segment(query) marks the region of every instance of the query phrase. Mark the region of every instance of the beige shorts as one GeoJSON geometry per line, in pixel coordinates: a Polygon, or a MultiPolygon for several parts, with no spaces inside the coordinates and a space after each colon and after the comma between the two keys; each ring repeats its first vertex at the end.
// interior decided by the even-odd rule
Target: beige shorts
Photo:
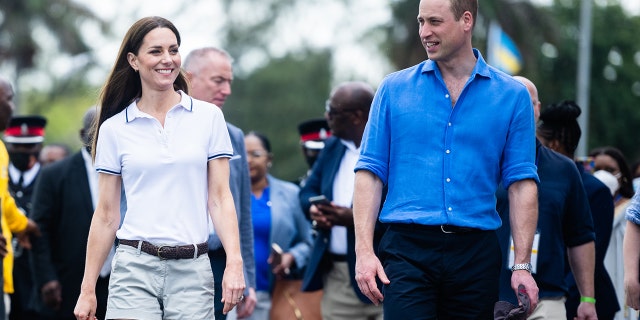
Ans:
{"type": "Polygon", "coordinates": [[[120,244],[116,250],[110,280],[106,319],[146,319],[150,320],[173,319],[209,320],[214,318],[214,280],[208,255],[204,254],[192,259],[164,260],[140,251],[136,248],[120,244]]]}

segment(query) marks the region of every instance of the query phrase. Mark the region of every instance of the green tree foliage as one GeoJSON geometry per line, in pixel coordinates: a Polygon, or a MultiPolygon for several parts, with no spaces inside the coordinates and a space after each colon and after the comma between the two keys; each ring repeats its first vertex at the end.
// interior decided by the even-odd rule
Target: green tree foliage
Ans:
{"type": "Polygon", "coordinates": [[[233,93],[225,104],[224,111],[227,120],[243,129],[246,133],[250,131],[257,131],[266,135],[271,141],[274,157],[272,172],[277,177],[292,181],[303,175],[307,169],[300,147],[297,127],[300,122],[313,118],[322,118],[324,113],[324,103],[330,92],[331,68],[330,69],[331,54],[327,50],[300,54],[291,54],[279,59],[272,60],[268,65],[255,71],[245,78],[236,79],[233,84],[233,93]]]}
{"type": "Polygon", "coordinates": [[[79,131],[82,125],[82,117],[89,107],[95,105],[97,100],[97,90],[88,90],[84,91],[78,90],[78,91],[57,96],[52,100],[49,99],[50,93],[32,91],[28,93],[22,103],[28,106],[42,106],[42,108],[35,110],[29,110],[28,114],[38,114],[44,116],[48,121],[45,130],[45,144],[50,143],[62,143],[70,146],[73,150],[77,150],[81,145],[79,131]]]}
{"type": "MultiPolygon", "coordinates": [[[[600,146],[609,145],[619,148],[631,163],[640,156],[640,141],[636,134],[640,119],[640,84],[638,78],[640,71],[640,45],[637,40],[637,33],[640,28],[640,16],[630,17],[619,5],[593,6],[593,27],[590,90],[589,140],[587,150],[600,146]]],[[[555,16],[557,35],[562,40],[557,42],[557,58],[549,58],[539,53],[538,57],[541,70],[537,83],[543,105],[564,100],[575,100],[579,31],[580,1],[555,1],[553,6],[544,9],[545,14],[555,16]]]]}
{"type": "Polygon", "coordinates": [[[52,35],[60,42],[60,50],[74,55],[87,52],[89,48],[83,38],[77,24],[83,18],[99,20],[95,15],[84,7],[68,0],[54,0],[50,1],[40,0],[5,0],[0,3],[0,10],[3,19],[0,20],[0,45],[0,57],[4,60],[11,60],[15,62],[16,70],[19,71],[33,67],[35,57],[40,49],[33,32],[35,27],[44,27],[52,31],[52,35]]]}

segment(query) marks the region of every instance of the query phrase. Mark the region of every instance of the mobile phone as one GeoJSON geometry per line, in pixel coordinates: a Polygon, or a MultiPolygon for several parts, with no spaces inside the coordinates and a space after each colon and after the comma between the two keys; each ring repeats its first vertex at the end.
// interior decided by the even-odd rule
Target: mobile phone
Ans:
{"type": "Polygon", "coordinates": [[[282,256],[283,252],[282,248],[276,243],[272,243],[271,246],[271,258],[272,256],[271,262],[271,266],[276,266],[280,264],[282,260],[282,256]]]}
{"type": "Polygon", "coordinates": [[[332,203],[323,195],[319,195],[317,196],[309,197],[309,199],[308,199],[311,204],[316,205],[316,206],[320,204],[329,206],[332,203]]]}

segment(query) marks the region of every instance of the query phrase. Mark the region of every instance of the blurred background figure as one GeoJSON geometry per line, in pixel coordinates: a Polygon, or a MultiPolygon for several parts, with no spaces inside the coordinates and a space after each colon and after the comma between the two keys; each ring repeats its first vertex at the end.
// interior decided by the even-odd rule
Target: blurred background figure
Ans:
{"type": "MultiPolygon", "coordinates": [[[[344,82],[333,88],[325,106],[325,116],[331,129],[332,136],[328,139],[300,193],[300,202],[307,218],[312,221],[317,233],[303,282],[303,290],[310,292],[324,290],[321,305],[323,319],[344,320],[380,320],[383,316],[382,305],[376,306],[361,292],[355,280],[355,236],[353,216],[354,170],[360,150],[363,135],[374,94],[373,88],[365,82],[344,82]],[[323,194],[331,204],[312,204],[309,199],[323,194]]],[[[382,234],[381,224],[377,222],[374,238],[374,246],[376,249],[382,234]]]]}
{"type": "MultiPolygon", "coordinates": [[[[31,218],[32,196],[35,184],[40,172],[39,153],[42,148],[47,120],[43,117],[38,115],[31,116],[16,116],[10,119],[9,126],[5,132],[4,139],[10,159],[9,172],[9,190],[19,208],[24,212],[27,217],[31,218]]],[[[22,247],[18,242],[18,238],[14,238],[11,244],[14,250],[14,265],[13,272],[14,292],[11,296],[11,303],[9,319],[14,320],[29,320],[38,318],[35,308],[32,302],[35,297],[33,261],[31,250],[22,247]]]]}
{"type": "Polygon", "coordinates": [[[629,307],[635,310],[640,310],[640,278],[639,274],[640,268],[640,191],[636,191],[626,212],[626,216],[627,224],[624,239],[624,263],[626,303],[629,307]]]}
{"type": "MultiPolygon", "coordinates": [[[[564,101],[547,106],[541,113],[536,133],[542,144],[574,160],[580,173],[589,204],[595,232],[595,259],[594,282],[596,305],[596,311],[599,319],[613,319],[616,312],[620,309],[613,284],[604,264],[604,259],[611,237],[614,209],[613,200],[608,187],[590,173],[583,164],[575,160],[575,154],[582,132],[577,120],[582,111],[579,106],[572,101],[564,101]]],[[[565,269],[565,278],[568,288],[568,294],[566,303],[567,319],[575,319],[581,296],[573,274],[568,265],[565,269]]]]}
{"type": "MultiPolygon", "coordinates": [[[[13,266],[14,258],[11,243],[14,234],[18,238],[21,245],[26,248],[30,247],[29,235],[39,236],[39,230],[36,224],[23,213],[17,206],[15,201],[9,191],[9,156],[4,142],[0,140],[0,206],[2,230],[2,237],[0,237],[0,255],[2,258],[2,279],[4,298],[0,303],[0,319],[5,319],[8,315],[10,300],[9,294],[14,293],[13,278],[13,266]]],[[[12,113],[15,108],[13,101],[14,93],[13,88],[9,82],[0,76],[0,132],[4,132],[8,127],[12,113]]]]}
{"type": "MultiPolygon", "coordinates": [[[[569,286],[565,279],[566,270],[573,272],[581,294],[585,298],[576,309],[579,319],[596,319],[594,279],[595,261],[595,233],[589,204],[580,173],[573,160],[543,145],[542,139],[536,137],[536,157],[537,171],[540,181],[538,185],[538,219],[531,260],[533,276],[539,289],[539,301],[537,306],[527,319],[566,319],[567,310],[564,302],[569,293],[569,286]]],[[[514,255],[510,224],[510,205],[508,199],[507,189],[500,187],[496,193],[497,203],[496,208],[502,220],[502,226],[496,231],[503,255],[503,267],[500,272],[500,300],[506,300],[518,306],[518,301],[511,287],[511,269],[514,255]]],[[[536,123],[540,117],[540,102],[535,84],[528,79],[517,76],[513,78],[523,83],[527,88],[531,97],[536,123]]],[[[550,124],[562,117],[565,123],[567,117],[575,120],[580,111],[566,108],[567,112],[554,119],[546,118],[550,124]]]]}
{"type": "Polygon", "coordinates": [[[58,143],[52,143],[44,146],[40,152],[39,161],[42,166],[45,166],[54,162],[62,159],[68,156],[71,152],[70,148],[67,145],[58,143]]]}
{"type": "Polygon", "coordinates": [[[640,189],[640,160],[637,160],[631,167],[631,174],[633,179],[632,182],[633,187],[636,192],[640,189]]]}
{"type": "MultiPolygon", "coordinates": [[[[68,157],[44,167],[34,190],[32,215],[34,220],[41,226],[43,236],[33,241],[33,252],[35,276],[35,287],[41,314],[50,315],[52,320],[70,320],[75,319],[73,312],[75,304],[80,293],[80,287],[84,271],[88,234],[98,196],[97,175],[91,156],[91,126],[96,115],[96,107],[91,107],[84,115],[79,133],[83,146],[79,151],[68,157]]],[[[97,314],[98,319],[104,319],[111,263],[114,251],[112,250],[101,270],[96,284],[97,314]]]]}
{"type": "Polygon", "coordinates": [[[611,277],[616,291],[616,295],[619,302],[621,304],[622,310],[616,314],[615,320],[626,319],[638,319],[637,313],[625,305],[625,299],[623,261],[623,240],[626,226],[625,213],[627,207],[634,193],[633,191],[631,171],[624,155],[619,149],[611,146],[604,146],[592,150],[588,155],[593,158],[594,164],[594,175],[610,188],[614,203],[614,212],[611,238],[604,262],[605,266],[611,277]]]}
{"type": "Polygon", "coordinates": [[[320,152],[324,147],[324,141],[331,136],[331,132],[327,120],[323,118],[313,119],[302,122],[298,126],[298,130],[300,137],[301,150],[310,169],[312,167],[320,152]]]}
{"type": "Polygon", "coordinates": [[[302,187],[310,173],[313,166],[321,151],[325,145],[325,140],[331,136],[330,128],[329,128],[327,120],[323,118],[313,119],[302,122],[298,126],[298,130],[300,137],[300,143],[302,152],[305,160],[308,166],[308,169],[304,175],[298,179],[298,184],[302,187]]]}
{"type": "Polygon", "coordinates": [[[257,305],[252,315],[246,319],[277,319],[281,320],[294,319],[320,319],[320,305],[321,293],[301,293],[301,278],[311,250],[311,235],[310,223],[305,217],[298,201],[299,187],[295,184],[278,179],[269,174],[273,159],[270,142],[266,136],[255,132],[250,132],[244,137],[251,181],[251,208],[254,233],[254,246],[257,282],[257,305]],[[276,250],[272,249],[273,244],[277,245],[276,250]]]}
{"type": "MultiPolygon", "coordinates": [[[[242,256],[246,282],[245,297],[233,311],[238,312],[238,316],[245,317],[251,314],[256,303],[255,282],[255,268],[253,246],[253,229],[251,217],[250,181],[244,143],[244,132],[239,128],[228,122],[226,122],[234,153],[229,162],[229,185],[233,198],[238,220],[242,256]]],[[[224,49],[213,47],[205,47],[194,50],[188,54],[184,60],[183,67],[190,82],[190,93],[193,98],[205,101],[214,104],[223,110],[226,100],[232,93],[231,85],[233,81],[233,58],[224,49]]],[[[208,253],[214,277],[215,313],[215,320],[225,320],[227,315],[223,314],[222,293],[221,285],[226,265],[226,253],[217,234],[213,230],[208,241],[209,249],[208,253]]]]}

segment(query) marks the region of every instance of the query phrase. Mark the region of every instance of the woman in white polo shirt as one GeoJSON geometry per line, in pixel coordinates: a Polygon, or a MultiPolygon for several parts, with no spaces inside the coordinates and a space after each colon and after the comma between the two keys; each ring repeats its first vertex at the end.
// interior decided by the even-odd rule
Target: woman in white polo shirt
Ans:
{"type": "Polygon", "coordinates": [[[106,319],[213,319],[213,278],[207,253],[208,221],[210,215],[227,255],[227,262],[222,285],[225,314],[241,301],[245,284],[239,245],[237,220],[229,185],[229,158],[233,153],[224,119],[220,109],[208,103],[187,96],[188,85],[181,71],[180,36],[172,22],[160,17],[146,17],[133,24],[123,39],[114,67],[102,91],[99,117],[95,125],[93,146],[96,169],[99,173],[99,198],[90,229],[85,270],[81,291],[75,310],[76,319],[94,319],[96,304],[94,288],[100,269],[116,237],[120,240],[112,266],[106,319]],[[121,185],[126,196],[127,212],[120,227],[120,205],[121,185]]]}

